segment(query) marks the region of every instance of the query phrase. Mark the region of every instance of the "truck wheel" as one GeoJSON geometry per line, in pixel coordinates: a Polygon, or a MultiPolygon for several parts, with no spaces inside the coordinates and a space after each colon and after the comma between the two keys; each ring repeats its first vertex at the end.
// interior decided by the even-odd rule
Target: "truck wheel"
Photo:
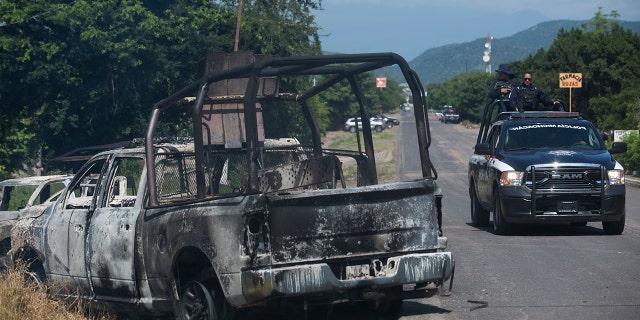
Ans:
{"type": "Polygon", "coordinates": [[[354,127],[350,127],[349,131],[352,133],[355,133],[356,132],[356,128],[354,127]]]}
{"type": "Polygon", "coordinates": [[[625,224],[625,216],[623,215],[621,220],[619,221],[602,221],[603,230],[605,234],[610,235],[619,235],[623,232],[625,224]]]}
{"type": "Polygon", "coordinates": [[[376,132],[380,132],[384,130],[383,129],[382,126],[375,126],[375,128],[374,128],[376,132]]]}
{"type": "Polygon", "coordinates": [[[506,223],[502,214],[500,197],[497,190],[494,195],[494,200],[493,223],[493,230],[496,235],[506,235],[509,231],[509,225],[506,223]]]}
{"type": "Polygon", "coordinates": [[[208,289],[201,283],[197,281],[190,281],[184,286],[177,309],[178,313],[177,317],[182,320],[195,319],[206,319],[215,320],[220,319],[219,311],[214,302],[214,299],[208,289]]]}
{"type": "Polygon", "coordinates": [[[387,128],[389,129],[393,128],[394,125],[393,122],[389,121],[388,123],[387,121],[387,128]]]}
{"type": "Polygon", "coordinates": [[[482,207],[477,197],[477,196],[474,184],[472,183],[470,192],[471,200],[471,215],[472,225],[475,227],[485,227],[489,225],[490,217],[490,212],[482,207]]]}

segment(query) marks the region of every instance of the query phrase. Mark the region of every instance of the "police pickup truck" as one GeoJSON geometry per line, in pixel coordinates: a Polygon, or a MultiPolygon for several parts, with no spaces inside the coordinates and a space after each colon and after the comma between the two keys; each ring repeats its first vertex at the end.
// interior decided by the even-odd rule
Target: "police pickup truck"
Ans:
{"type": "Polygon", "coordinates": [[[487,105],[473,154],[470,158],[468,169],[469,192],[471,203],[471,217],[473,226],[488,226],[490,221],[490,212],[493,212],[493,229],[496,234],[508,234],[511,223],[528,223],[544,221],[557,222],[568,222],[574,225],[583,226],[592,221],[601,221],[605,234],[622,234],[625,223],[625,183],[623,166],[612,158],[612,154],[626,152],[627,146],[622,142],[614,142],[611,150],[607,149],[597,128],[590,122],[581,118],[576,112],[540,112],[536,111],[522,112],[496,112],[499,101],[487,105]]]}

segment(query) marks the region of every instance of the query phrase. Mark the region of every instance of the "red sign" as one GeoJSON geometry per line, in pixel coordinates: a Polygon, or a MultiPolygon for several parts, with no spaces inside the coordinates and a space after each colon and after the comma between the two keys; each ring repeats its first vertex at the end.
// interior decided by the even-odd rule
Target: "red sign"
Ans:
{"type": "Polygon", "coordinates": [[[385,78],[376,78],[376,87],[381,88],[385,88],[386,86],[387,79],[385,78]]]}

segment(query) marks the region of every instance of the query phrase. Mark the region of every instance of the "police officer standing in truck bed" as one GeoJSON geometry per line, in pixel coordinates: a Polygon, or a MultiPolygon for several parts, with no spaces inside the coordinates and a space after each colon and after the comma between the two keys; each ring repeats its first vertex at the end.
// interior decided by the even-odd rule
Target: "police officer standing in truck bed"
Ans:
{"type": "Polygon", "coordinates": [[[523,82],[517,88],[516,98],[518,109],[522,111],[543,110],[553,110],[555,106],[560,106],[560,101],[555,101],[547,97],[545,93],[537,86],[533,85],[532,80],[532,74],[528,72],[523,74],[523,82]],[[540,109],[540,103],[544,105],[544,109],[540,109]]]}
{"type": "Polygon", "coordinates": [[[496,82],[494,84],[488,96],[492,99],[499,99],[505,101],[509,101],[509,105],[507,107],[512,111],[518,110],[516,105],[517,103],[517,92],[518,82],[515,74],[511,72],[509,64],[500,64],[499,68],[495,71],[498,73],[496,82]]]}

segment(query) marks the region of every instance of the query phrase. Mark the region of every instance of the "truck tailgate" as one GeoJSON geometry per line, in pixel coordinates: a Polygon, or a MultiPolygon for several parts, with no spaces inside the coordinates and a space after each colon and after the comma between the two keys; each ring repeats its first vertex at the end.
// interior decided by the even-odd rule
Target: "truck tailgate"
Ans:
{"type": "Polygon", "coordinates": [[[267,196],[268,200],[271,252],[273,264],[317,261],[325,259],[339,259],[363,257],[382,257],[404,252],[435,252],[438,248],[438,228],[434,196],[436,185],[429,179],[424,181],[402,182],[348,189],[319,190],[273,194],[267,196]]]}

